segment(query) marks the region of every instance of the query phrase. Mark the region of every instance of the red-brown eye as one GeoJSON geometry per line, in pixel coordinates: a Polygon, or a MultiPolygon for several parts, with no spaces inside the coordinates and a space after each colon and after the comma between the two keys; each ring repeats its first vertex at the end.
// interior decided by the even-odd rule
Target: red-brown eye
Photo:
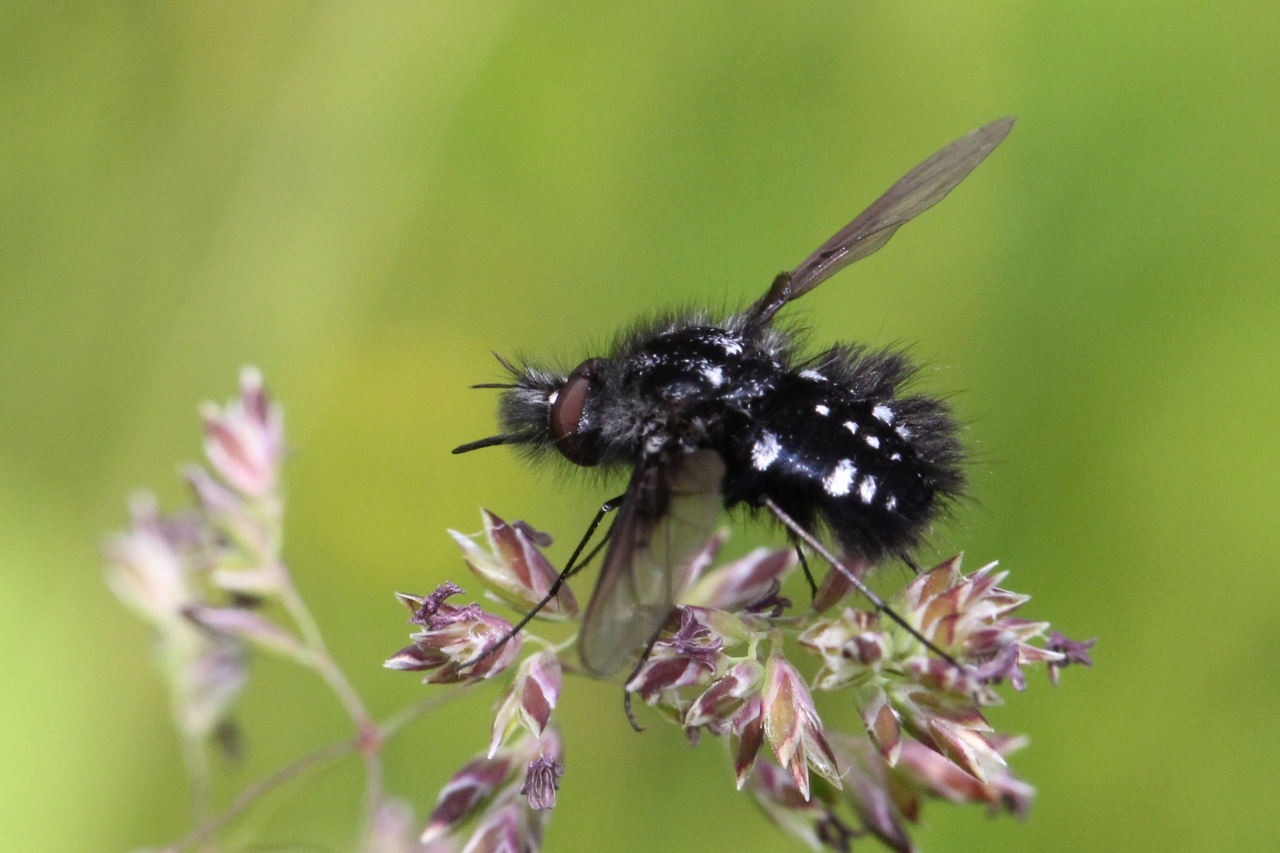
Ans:
{"type": "Polygon", "coordinates": [[[581,434],[584,428],[583,417],[593,377],[602,359],[590,359],[576,368],[553,396],[549,409],[549,423],[551,434],[560,452],[571,462],[585,466],[595,465],[599,461],[581,434]]]}

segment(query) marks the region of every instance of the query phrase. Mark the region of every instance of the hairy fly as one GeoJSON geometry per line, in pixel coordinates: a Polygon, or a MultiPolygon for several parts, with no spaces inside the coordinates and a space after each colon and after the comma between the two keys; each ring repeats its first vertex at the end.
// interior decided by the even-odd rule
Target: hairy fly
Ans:
{"type": "MultiPolygon", "coordinates": [[[[973,170],[1010,131],[1014,120],[1005,118],[970,133],[925,160],[793,270],[778,275],[766,293],[746,310],[721,319],[701,312],[662,317],[623,334],[609,354],[588,359],[567,374],[529,364],[505,365],[512,375],[503,392],[498,412],[504,433],[456,448],[455,453],[501,444],[518,445],[536,454],[558,455],[577,465],[631,469],[625,494],[601,510],[617,509],[599,580],[584,619],[579,645],[584,667],[600,677],[615,674],[665,624],[683,572],[713,530],[722,507],[770,510],[790,528],[792,538],[823,550],[816,536],[824,527],[846,556],[835,567],[849,575],[848,563],[873,564],[887,558],[906,559],[965,484],[957,426],[944,401],[905,389],[914,369],[903,353],[840,343],[814,355],[805,355],[792,335],[772,323],[778,311],[848,265],[880,249],[900,226],[938,202],[973,170]]],[[[561,578],[569,575],[600,519],[598,515],[561,578]]]]}

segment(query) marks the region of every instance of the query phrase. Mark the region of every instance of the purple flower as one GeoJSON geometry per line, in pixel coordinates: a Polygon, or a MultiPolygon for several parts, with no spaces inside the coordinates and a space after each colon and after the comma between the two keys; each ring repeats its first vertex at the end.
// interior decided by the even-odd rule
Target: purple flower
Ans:
{"type": "Polygon", "coordinates": [[[707,682],[716,674],[726,646],[736,645],[750,638],[751,632],[741,620],[727,612],[685,605],[676,608],[668,625],[676,627],[671,636],[655,643],[649,658],[627,685],[627,691],[639,694],[649,704],[657,702],[665,692],[707,682]]]}
{"type": "Polygon", "coordinates": [[[834,690],[875,675],[890,652],[891,639],[880,628],[879,614],[847,607],[839,617],[817,621],[799,636],[801,646],[822,656],[824,665],[815,679],[815,687],[822,690],[834,690]]]}
{"type": "MultiPolygon", "coordinates": [[[[521,521],[510,524],[487,510],[482,510],[485,534],[490,549],[487,553],[470,537],[453,530],[448,531],[463,551],[466,564],[483,584],[506,601],[523,608],[541,601],[557,578],[559,573],[542,553],[539,546],[550,545],[550,538],[521,521]]],[[[557,594],[540,612],[541,616],[562,618],[577,615],[578,606],[572,591],[564,584],[557,594]]]]}
{"type": "Polygon", "coordinates": [[[726,675],[716,680],[701,694],[695,699],[686,712],[682,723],[687,730],[710,726],[716,734],[725,732],[736,714],[752,695],[758,693],[763,680],[764,668],[757,660],[746,660],[731,667],[726,675]]]}
{"type": "Polygon", "coordinates": [[[451,839],[440,837],[423,844],[415,837],[413,808],[407,801],[387,797],[377,809],[372,819],[367,839],[361,853],[457,853],[457,848],[451,839]]]}
{"type": "Polygon", "coordinates": [[[752,694],[731,720],[731,749],[734,759],[734,768],[737,788],[741,790],[752,771],[765,736],[762,714],[763,705],[760,694],[752,694]]]}
{"type": "Polygon", "coordinates": [[[759,547],[743,558],[712,570],[698,580],[681,598],[684,603],[715,609],[730,611],[741,610],[772,593],[776,595],[781,579],[798,564],[795,553],[792,549],[773,551],[759,547]]]}
{"type": "Polygon", "coordinates": [[[1056,686],[1059,682],[1059,670],[1071,664],[1081,664],[1088,668],[1092,668],[1092,659],[1088,653],[1097,642],[1097,637],[1084,641],[1073,641],[1056,631],[1050,631],[1046,646],[1050,651],[1059,653],[1062,657],[1060,660],[1050,661],[1048,666],[1051,682],[1056,686]]]}
{"type": "MultiPolygon", "coordinates": [[[[812,611],[821,614],[837,604],[854,589],[854,585],[842,570],[832,567],[821,582],[812,603],[812,611]]],[[[872,569],[872,564],[866,559],[843,553],[840,558],[845,567],[851,571],[857,579],[861,579],[872,569]]]]}
{"type": "Polygon", "coordinates": [[[846,770],[844,797],[864,828],[896,853],[914,853],[915,849],[906,830],[906,822],[915,818],[918,808],[914,795],[899,782],[896,772],[873,746],[864,739],[843,735],[833,735],[832,742],[846,770]]]}
{"type": "Polygon", "coordinates": [[[479,604],[472,603],[461,607],[447,603],[446,599],[455,595],[465,594],[465,591],[450,581],[446,581],[428,596],[421,597],[404,594],[396,595],[413,613],[409,623],[421,625],[429,630],[442,630],[448,626],[462,622],[471,622],[481,618],[483,611],[479,604]]]}
{"type": "Polygon", "coordinates": [[[560,778],[564,773],[564,767],[559,761],[547,754],[533,760],[528,766],[524,783],[518,792],[527,796],[530,809],[537,810],[550,809],[554,807],[560,778]]]}
{"type": "Polygon", "coordinates": [[[545,820],[540,813],[532,811],[513,789],[499,797],[485,814],[463,849],[462,853],[536,853],[540,849],[545,820]]]}
{"type": "Polygon", "coordinates": [[[765,760],[760,762],[746,783],[746,787],[766,816],[785,832],[802,841],[814,850],[827,849],[849,853],[851,840],[861,834],[848,827],[829,806],[816,798],[811,798],[796,785],[792,777],[782,768],[770,761],[765,760]]]}
{"type": "Polygon", "coordinates": [[[765,670],[762,697],[762,715],[765,732],[781,765],[787,768],[804,797],[808,799],[810,792],[808,768],[811,764],[813,769],[840,788],[840,774],[834,755],[825,737],[823,726],[814,706],[810,693],[801,676],[781,654],[776,651],[770,656],[765,670]]]}
{"type": "Polygon", "coordinates": [[[1025,817],[1034,797],[1034,788],[1013,776],[1007,769],[1001,769],[984,781],[977,779],[934,750],[914,741],[905,744],[898,771],[905,781],[926,793],[958,803],[973,802],[987,803],[994,811],[1003,807],[1019,818],[1025,817]]]}
{"type": "Polygon", "coordinates": [[[1025,677],[1019,666],[1019,652],[1018,647],[1014,642],[1006,646],[989,661],[978,666],[974,669],[972,674],[975,679],[983,683],[994,683],[998,684],[1007,677],[1015,690],[1022,691],[1026,689],[1026,682],[1025,677]]]}
{"type": "Polygon", "coordinates": [[[260,371],[253,367],[245,367],[241,372],[241,395],[222,408],[208,402],[200,407],[204,422],[206,454],[214,470],[229,484],[243,495],[256,498],[264,497],[276,490],[279,467],[284,455],[283,432],[283,417],[279,407],[270,401],[266,393],[260,371]]]}
{"type": "Polygon", "coordinates": [[[230,633],[194,624],[186,614],[192,609],[204,606],[206,600],[194,566],[208,534],[194,518],[161,516],[151,495],[138,495],[132,502],[132,529],[111,538],[106,545],[106,579],[114,594],[153,627],[156,660],[169,683],[174,713],[182,733],[199,739],[210,736],[223,721],[248,679],[245,649],[230,633]]]}
{"type": "Polygon", "coordinates": [[[477,758],[465,765],[442,789],[421,837],[422,843],[428,843],[447,834],[471,817],[475,811],[509,776],[515,765],[515,759],[509,752],[494,758],[477,758]]]}
{"type": "Polygon", "coordinates": [[[705,612],[689,607],[682,607],[678,609],[680,621],[678,629],[666,642],[674,653],[694,661],[710,671],[714,670],[718,654],[724,646],[724,639],[713,631],[708,620],[699,617],[705,612]]]}
{"type": "Polygon", "coordinates": [[[555,652],[544,651],[530,656],[521,664],[507,694],[499,706],[493,724],[489,755],[492,756],[517,728],[522,727],[536,738],[542,736],[558,701],[562,686],[561,666],[555,652]]]}
{"type": "Polygon", "coordinates": [[[463,592],[455,584],[445,583],[427,598],[397,593],[398,598],[413,612],[412,623],[424,626],[427,630],[411,635],[412,644],[402,649],[384,663],[386,668],[409,671],[427,671],[424,683],[451,683],[489,678],[505,670],[519,655],[522,639],[519,634],[512,637],[499,649],[471,663],[491,650],[511,632],[512,624],[484,611],[476,604],[459,607],[445,603],[445,598],[463,592]]]}

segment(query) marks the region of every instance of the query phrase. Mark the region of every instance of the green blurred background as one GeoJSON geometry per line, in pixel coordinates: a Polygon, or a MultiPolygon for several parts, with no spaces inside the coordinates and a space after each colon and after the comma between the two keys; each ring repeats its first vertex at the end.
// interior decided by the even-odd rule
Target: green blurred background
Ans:
{"type": "MultiPolygon", "coordinates": [[[[146,485],[171,507],[185,500],[174,466],[200,454],[195,402],[231,396],[240,365],[258,363],[286,407],[292,446],[288,557],[341,662],[379,715],[424,694],[414,678],[379,668],[409,630],[391,591],[426,591],[447,576],[468,582],[445,528],[478,529],[480,504],[572,540],[605,492],[528,470],[502,449],[453,458],[450,447],[491,431],[493,394],[464,388],[497,377],[491,349],[579,357],[635,315],[689,301],[736,305],[761,291],[919,160],[966,131],[1006,113],[1020,117],[1011,138],[946,202],[796,307],[821,341],[907,342],[929,365],[927,387],[954,394],[975,454],[974,497],[937,544],[1013,570],[1010,586],[1036,596],[1029,610],[1074,637],[1100,636],[1094,671],[1068,670],[1057,691],[1035,674],[1029,693],[991,716],[1034,742],[1013,764],[1040,792],[1027,822],[933,805],[917,838],[926,850],[1249,850],[1272,846],[1280,828],[1280,655],[1277,425],[1280,421],[1280,168],[1280,3],[820,2],[684,3],[2,4],[0,12],[0,844],[7,850],[112,851],[173,840],[187,819],[180,749],[142,627],[105,590],[98,557],[103,532],[125,525],[125,495],[146,485]]],[[[613,686],[571,682],[563,700],[568,769],[546,850],[797,851],[736,792],[717,744],[690,749],[672,726],[630,733],[613,686]]],[[[263,658],[238,714],[249,739],[245,762],[221,769],[220,797],[313,747],[347,736],[348,724],[315,678],[263,658]]],[[[361,772],[353,762],[261,807],[231,839],[342,850],[353,822],[361,772]]],[[[486,741],[488,692],[418,724],[389,750],[389,785],[425,811],[445,778],[486,741]]],[[[853,721],[848,708],[827,704],[831,720],[853,721]]]]}

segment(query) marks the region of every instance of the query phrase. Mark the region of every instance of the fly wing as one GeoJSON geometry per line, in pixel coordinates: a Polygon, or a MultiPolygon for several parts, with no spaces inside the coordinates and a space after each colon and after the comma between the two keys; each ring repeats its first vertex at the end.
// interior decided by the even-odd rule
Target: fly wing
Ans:
{"type": "Polygon", "coordinates": [[[715,530],[721,506],[721,484],[725,467],[716,451],[702,450],[674,461],[649,456],[637,466],[614,524],[601,574],[585,614],[578,644],[583,666],[596,677],[609,678],[630,661],[634,650],[650,641],[668,617],[673,606],[673,590],[679,588],[690,565],[715,530]]]}
{"type": "Polygon", "coordinates": [[[758,323],[767,322],[784,304],[805,294],[845,267],[877,251],[891,238],[898,228],[940,201],[965,178],[1008,135],[1014,123],[1013,117],[1005,117],[976,130],[957,140],[925,160],[897,182],[869,207],[809,256],[789,274],[780,275],[766,295],[752,307],[751,316],[758,323]]]}

